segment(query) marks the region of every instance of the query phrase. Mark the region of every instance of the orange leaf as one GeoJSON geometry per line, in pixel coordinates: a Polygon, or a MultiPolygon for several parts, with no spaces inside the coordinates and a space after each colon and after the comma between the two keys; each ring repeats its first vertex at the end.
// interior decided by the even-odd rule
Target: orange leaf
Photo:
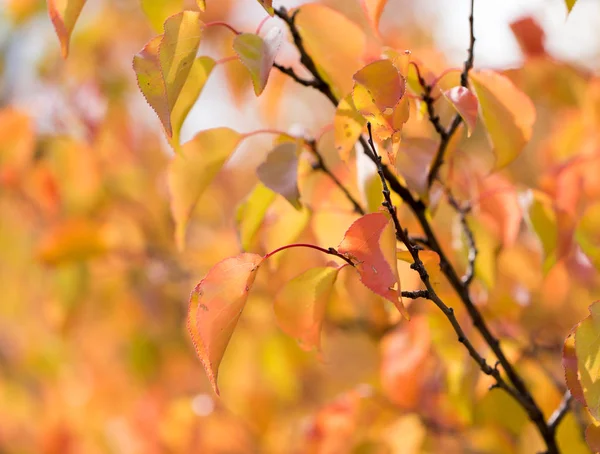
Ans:
{"type": "Polygon", "coordinates": [[[85,4],[86,0],[48,0],[47,5],[50,18],[52,22],[61,45],[61,52],[64,59],[68,56],[70,39],[73,29],[82,9],[85,4]]]}
{"type": "Polygon", "coordinates": [[[511,23],[510,27],[518,42],[522,52],[527,57],[533,57],[542,56],[546,54],[544,43],[546,38],[544,31],[533,17],[525,17],[511,23]]]}
{"type": "Polygon", "coordinates": [[[283,196],[297,209],[301,208],[300,199],[300,195],[297,183],[298,165],[298,145],[293,142],[285,142],[275,147],[269,154],[266,159],[257,169],[257,173],[259,178],[266,187],[283,196]]]}
{"type": "Polygon", "coordinates": [[[396,253],[396,240],[393,226],[388,215],[381,213],[372,213],[361,217],[350,226],[338,248],[339,253],[344,254],[356,264],[356,268],[363,284],[375,293],[391,301],[404,316],[408,318],[407,313],[402,303],[400,284],[398,275],[396,253]]]}
{"type": "Polygon", "coordinates": [[[380,18],[383,12],[387,0],[361,0],[361,5],[375,33],[379,36],[379,24],[380,18]]]}
{"type": "Polygon", "coordinates": [[[326,304],[329,300],[338,272],[340,268],[326,267],[316,267],[308,270],[285,284],[275,297],[274,308],[278,323],[284,332],[293,337],[298,339],[302,348],[308,350],[315,348],[320,352],[321,348],[320,336],[322,323],[325,315],[326,304]]]}
{"type": "Polygon", "coordinates": [[[196,0],[197,6],[199,7],[200,11],[203,11],[203,13],[206,9],[206,0],[196,0]]]}
{"type": "Polygon", "coordinates": [[[70,219],[59,225],[47,233],[38,248],[38,258],[45,263],[51,265],[81,261],[96,257],[106,252],[109,246],[104,231],[91,221],[84,219],[70,219]]]}
{"type": "Polygon", "coordinates": [[[335,95],[340,97],[352,91],[352,74],[359,69],[366,49],[366,41],[365,34],[360,27],[340,13],[321,4],[312,3],[301,6],[296,18],[296,23],[307,52],[314,60],[320,75],[331,84],[335,95]]]}
{"type": "Polygon", "coordinates": [[[263,258],[256,254],[244,253],[234,257],[228,258],[220,262],[211,269],[206,276],[196,287],[190,296],[187,320],[187,327],[191,336],[196,352],[204,367],[215,393],[219,396],[219,391],[217,383],[218,369],[223,356],[246,302],[248,294],[263,258]]]}
{"type": "Polygon", "coordinates": [[[482,71],[470,73],[470,80],[479,102],[481,116],[487,130],[489,140],[494,149],[496,160],[495,168],[499,169],[507,165],[517,157],[530,139],[536,116],[535,108],[530,98],[513,84],[509,78],[493,71],[482,71]]]}
{"type": "Polygon", "coordinates": [[[334,141],[336,149],[340,157],[345,162],[349,162],[350,154],[359,138],[366,122],[363,117],[356,109],[351,94],[340,100],[335,113],[334,122],[334,141]]]}
{"type": "Polygon", "coordinates": [[[264,39],[257,35],[249,33],[244,33],[236,36],[233,43],[233,48],[244,65],[248,70],[250,74],[256,96],[260,96],[267,84],[269,76],[271,70],[277,53],[281,45],[283,38],[283,32],[278,28],[271,28],[264,39]]]}
{"type": "Polygon", "coordinates": [[[272,16],[274,13],[272,5],[272,0],[258,0],[258,3],[272,16]]]}
{"type": "Polygon", "coordinates": [[[575,335],[576,326],[569,334],[565,340],[563,348],[562,359],[562,363],[565,373],[565,382],[573,397],[579,401],[583,405],[585,405],[585,399],[579,378],[579,374],[577,366],[577,357],[575,349],[575,335]]]}
{"type": "Polygon", "coordinates": [[[478,101],[474,94],[467,88],[461,86],[457,86],[443,92],[444,97],[447,99],[461,116],[467,126],[467,135],[470,136],[475,126],[478,113],[478,101]]]}
{"type": "Polygon", "coordinates": [[[397,172],[405,178],[408,188],[417,193],[421,198],[425,198],[429,190],[428,181],[429,169],[434,156],[437,151],[438,143],[432,139],[424,138],[406,138],[401,141],[400,146],[395,159],[397,172]]]}

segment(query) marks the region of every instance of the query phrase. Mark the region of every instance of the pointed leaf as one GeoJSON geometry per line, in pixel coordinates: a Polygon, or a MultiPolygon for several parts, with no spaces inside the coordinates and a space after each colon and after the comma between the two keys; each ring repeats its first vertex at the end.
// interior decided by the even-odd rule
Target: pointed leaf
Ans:
{"type": "Polygon", "coordinates": [[[181,152],[172,159],[167,175],[169,190],[171,197],[171,211],[176,224],[176,242],[181,250],[184,246],[186,225],[198,200],[206,188],[233,152],[242,138],[240,134],[228,128],[217,128],[200,132],[191,140],[183,145],[181,152]]]}
{"type": "Polygon", "coordinates": [[[321,350],[321,328],[325,313],[326,305],[329,300],[338,272],[340,268],[326,267],[316,267],[308,270],[285,284],[275,297],[274,308],[278,323],[285,333],[298,339],[302,348],[308,350],[315,348],[319,351],[321,350]]]}
{"type": "Polygon", "coordinates": [[[438,145],[437,141],[426,138],[406,138],[401,141],[400,146],[395,159],[395,163],[398,174],[403,176],[406,181],[408,187],[419,195],[421,199],[426,199],[429,189],[428,181],[429,169],[434,156],[437,151],[438,145]]]}
{"type": "Polygon", "coordinates": [[[206,276],[195,288],[190,297],[187,319],[187,327],[197,354],[205,369],[215,393],[219,395],[217,381],[219,365],[241,314],[245,306],[249,291],[254,281],[256,274],[263,259],[260,255],[244,253],[234,257],[228,258],[220,262],[211,269],[206,276]]]}
{"type": "Polygon", "coordinates": [[[164,23],[168,17],[181,11],[183,6],[183,0],[141,0],[141,6],[144,13],[149,20],[154,30],[158,32],[162,32],[164,23]]]}
{"type": "Polygon", "coordinates": [[[274,13],[272,5],[272,0],[257,0],[260,5],[269,13],[269,15],[273,16],[274,13]]]}
{"type": "Polygon", "coordinates": [[[297,209],[301,208],[300,199],[300,195],[297,183],[298,165],[298,144],[291,142],[285,142],[275,147],[269,154],[266,159],[257,169],[257,173],[259,178],[265,186],[284,197],[297,209]]]}
{"type": "Polygon", "coordinates": [[[344,254],[356,264],[356,268],[363,284],[375,293],[391,301],[403,315],[408,317],[400,296],[401,289],[398,275],[396,253],[396,241],[394,227],[387,214],[382,213],[372,213],[361,217],[350,226],[338,248],[339,253],[344,254]]]}
{"type": "Polygon", "coordinates": [[[385,6],[388,0],[361,0],[361,5],[375,33],[379,36],[379,22],[385,6]]]}
{"type": "Polygon", "coordinates": [[[579,378],[586,404],[591,414],[596,420],[600,420],[600,348],[598,348],[598,339],[600,339],[600,302],[595,302],[589,307],[590,315],[580,323],[575,332],[575,349],[577,357],[577,365],[579,378]]]}
{"type": "Polygon", "coordinates": [[[515,21],[510,24],[510,27],[518,42],[522,52],[527,57],[537,57],[546,55],[545,44],[546,37],[543,29],[533,17],[528,16],[515,21]]]}
{"type": "Polygon", "coordinates": [[[475,128],[478,111],[478,101],[474,94],[466,87],[457,86],[443,92],[444,96],[451,104],[461,116],[467,126],[467,134],[470,138],[473,129],[475,128]]]}
{"type": "Polygon", "coordinates": [[[558,238],[558,230],[557,217],[553,207],[551,199],[545,194],[539,191],[531,190],[532,201],[528,210],[528,220],[533,230],[537,236],[541,244],[543,253],[544,263],[543,267],[545,274],[556,261],[558,238]]]}
{"type": "Polygon", "coordinates": [[[200,11],[204,12],[206,9],[206,0],[196,0],[197,5],[200,10],[200,11]]]}
{"type": "Polygon", "coordinates": [[[596,203],[587,207],[580,220],[575,232],[575,238],[581,249],[590,260],[597,270],[600,270],[600,203],[596,203]]]}
{"type": "Polygon", "coordinates": [[[241,244],[244,250],[249,250],[258,231],[262,223],[268,208],[275,199],[277,195],[271,190],[259,182],[243,203],[238,207],[236,215],[236,222],[241,244]]]}
{"type": "Polygon", "coordinates": [[[366,123],[365,119],[357,110],[354,104],[351,93],[341,100],[337,107],[334,119],[334,143],[337,151],[340,157],[344,162],[349,162],[350,154],[359,138],[366,123]]]}
{"type": "Polygon", "coordinates": [[[256,96],[260,96],[267,84],[270,72],[283,39],[283,34],[280,28],[271,28],[264,39],[257,35],[248,33],[244,33],[236,36],[233,43],[233,48],[242,62],[248,70],[250,74],[256,96]]]}
{"type": "Polygon", "coordinates": [[[300,7],[296,17],[296,23],[307,52],[313,59],[321,76],[326,81],[331,84],[333,92],[340,98],[352,90],[352,74],[358,70],[362,63],[362,57],[366,50],[366,39],[365,34],[361,28],[342,14],[324,5],[316,3],[310,3],[300,7]]]}
{"type": "Polygon", "coordinates": [[[505,167],[516,158],[531,138],[533,126],[536,116],[535,108],[530,98],[513,84],[508,77],[492,71],[482,71],[470,73],[470,80],[479,101],[480,113],[485,126],[496,157],[495,169],[505,167]]]}
{"type": "Polygon", "coordinates": [[[575,5],[577,1],[578,0],[564,0],[569,14],[575,5]]]}
{"type": "Polygon", "coordinates": [[[86,1],[87,0],[48,0],[47,4],[48,8],[48,12],[61,45],[61,51],[63,58],[68,57],[69,49],[70,38],[76,22],[86,1]]]}

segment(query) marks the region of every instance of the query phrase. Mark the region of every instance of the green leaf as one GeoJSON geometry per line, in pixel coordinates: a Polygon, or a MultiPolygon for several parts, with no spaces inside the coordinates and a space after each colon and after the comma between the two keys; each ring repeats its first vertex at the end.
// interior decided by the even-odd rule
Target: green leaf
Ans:
{"type": "Polygon", "coordinates": [[[267,84],[270,72],[272,68],[275,58],[283,39],[283,34],[281,30],[277,28],[272,28],[267,34],[264,39],[257,35],[248,33],[244,33],[236,36],[233,43],[233,48],[244,65],[248,70],[250,74],[256,96],[260,96],[267,84]]]}

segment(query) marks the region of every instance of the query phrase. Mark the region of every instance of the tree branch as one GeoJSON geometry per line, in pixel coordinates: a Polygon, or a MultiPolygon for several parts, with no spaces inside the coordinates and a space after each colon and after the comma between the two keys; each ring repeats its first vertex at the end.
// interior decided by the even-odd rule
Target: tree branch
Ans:
{"type": "Polygon", "coordinates": [[[465,206],[461,206],[455,198],[449,188],[446,188],[446,193],[449,203],[455,210],[458,213],[463,232],[467,240],[468,254],[467,260],[468,260],[467,268],[465,274],[461,279],[464,286],[468,287],[474,278],[475,272],[475,264],[478,253],[478,250],[475,241],[473,232],[470,227],[467,220],[467,215],[471,210],[470,203],[465,206]]]}
{"type": "Polygon", "coordinates": [[[559,406],[553,413],[549,419],[547,424],[551,431],[555,433],[560,423],[569,411],[570,405],[573,398],[569,390],[567,390],[564,395],[559,406]]]}

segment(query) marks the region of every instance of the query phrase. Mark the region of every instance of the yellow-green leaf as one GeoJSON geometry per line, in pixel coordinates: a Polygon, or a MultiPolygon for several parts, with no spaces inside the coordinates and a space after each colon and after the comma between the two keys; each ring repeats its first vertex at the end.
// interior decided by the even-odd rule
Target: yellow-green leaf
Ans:
{"type": "Polygon", "coordinates": [[[575,231],[575,238],[582,250],[588,257],[597,269],[600,270],[600,202],[587,207],[575,231]]]}
{"type": "Polygon", "coordinates": [[[276,197],[275,193],[261,183],[258,183],[243,203],[239,205],[236,214],[236,220],[240,241],[243,249],[248,251],[251,247],[254,239],[263,221],[269,207],[276,197]]]}
{"type": "Polygon", "coordinates": [[[321,347],[320,337],[322,324],[325,314],[326,305],[329,300],[338,272],[340,268],[328,267],[318,267],[310,269],[288,282],[278,293],[275,298],[274,309],[278,323],[285,333],[297,339],[301,347],[308,350],[315,348],[320,351],[321,347]]]}
{"type": "Polygon", "coordinates": [[[233,152],[242,138],[242,135],[228,128],[217,128],[200,132],[191,140],[183,145],[181,152],[172,159],[168,172],[168,184],[171,197],[171,210],[176,226],[176,241],[179,248],[183,249],[185,242],[185,234],[187,223],[198,200],[204,191],[233,152]]]}
{"type": "Polygon", "coordinates": [[[550,197],[539,191],[531,190],[532,201],[528,210],[528,219],[530,224],[540,241],[544,256],[544,263],[543,265],[544,273],[547,273],[554,263],[556,259],[556,251],[558,240],[558,228],[556,216],[550,197]]]}
{"type": "Polygon", "coordinates": [[[577,366],[579,373],[579,377],[585,400],[588,408],[591,414],[596,420],[600,420],[600,346],[599,342],[600,338],[600,302],[596,302],[589,307],[590,315],[581,322],[575,333],[575,348],[577,356],[577,366]]]}
{"type": "Polygon", "coordinates": [[[163,24],[168,17],[177,13],[180,12],[183,6],[183,0],[141,0],[141,4],[143,12],[148,18],[152,26],[157,32],[161,32],[163,29],[163,24]]]}
{"type": "Polygon", "coordinates": [[[264,39],[257,35],[249,33],[244,33],[236,36],[233,43],[233,48],[244,65],[248,70],[250,74],[256,96],[260,96],[267,84],[269,76],[271,70],[277,53],[281,45],[283,38],[282,31],[278,28],[271,28],[264,39]]]}
{"type": "Polygon", "coordinates": [[[86,1],[87,0],[48,0],[47,5],[50,18],[52,22],[61,45],[61,51],[63,58],[68,57],[70,40],[76,22],[86,1]]]}
{"type": "Polygon", "coordinates": [[[495,168],[499,169],[507,165],[517,157],[531,138],[533,126],[536,116],[535,108],[530,98],[513,84],[509,78],[493,71],[471,72],[470,80],[479,101],[480,113],[496,158],[495,168]]]}

